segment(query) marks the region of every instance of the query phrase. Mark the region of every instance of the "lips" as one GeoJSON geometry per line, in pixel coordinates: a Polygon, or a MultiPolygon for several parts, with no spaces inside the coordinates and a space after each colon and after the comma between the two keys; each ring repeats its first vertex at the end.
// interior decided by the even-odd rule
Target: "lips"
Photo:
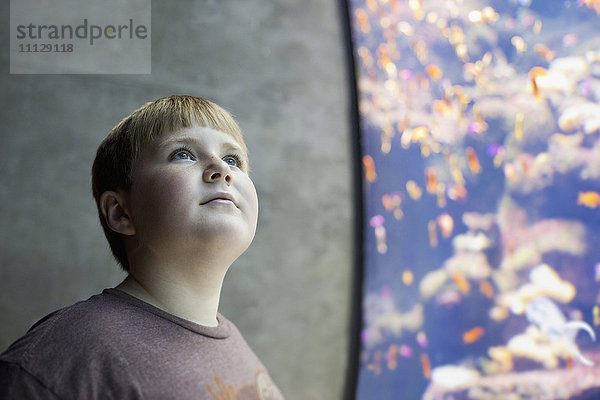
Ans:
{"type": "Polygon", "coordinates": [[[232,195],[228,193],[224,192],[220,192],[211,195],[205,198],[201,204],[202,205],[208,204],[211,203],[223,203],[230,202],[234,204],[237,208],[237,205],[232,195]]]}

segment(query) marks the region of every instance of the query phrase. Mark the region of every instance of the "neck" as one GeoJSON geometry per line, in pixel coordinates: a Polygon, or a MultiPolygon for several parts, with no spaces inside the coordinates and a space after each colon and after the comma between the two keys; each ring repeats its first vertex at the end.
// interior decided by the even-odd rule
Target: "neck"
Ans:
{"type": "Polygon", "coordinates": [[[205,326],[218,326],[217,316],[221,290],[224,277],[229,265],[216,269],[214,265],[208,266],[185,267],[175,268],[171,265],[167,268],[160,264],[144,263],[143,265],[135,264],[131,265],[129,275],[117,288],[127,293],[174,315],[205,326]]]}

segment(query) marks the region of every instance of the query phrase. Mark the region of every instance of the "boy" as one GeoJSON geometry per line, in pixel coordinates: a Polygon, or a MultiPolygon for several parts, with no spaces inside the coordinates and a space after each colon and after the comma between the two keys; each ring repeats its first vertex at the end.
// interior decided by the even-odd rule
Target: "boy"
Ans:
{"type": "Polygon", "coordinates": [[[284,399],[234,325],[217,312],[223,278],[231,263],[245,251],[254,237],[258,210],[257,194],[249,176],[247,151],[238,125],[224,109],[204,99],[188,96],[171,96],[144,105],[115,126],[99,147],[92,170],[92,187],[102,226],[114,256],[128,275],[121,285],[44,317],[0,356],[0,399],[219,399],[284,399]]]}

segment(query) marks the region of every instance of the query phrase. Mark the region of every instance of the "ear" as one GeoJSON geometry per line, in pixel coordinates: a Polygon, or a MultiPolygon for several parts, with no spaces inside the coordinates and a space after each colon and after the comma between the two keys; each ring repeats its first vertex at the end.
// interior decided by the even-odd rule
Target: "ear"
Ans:
{"type": "Polygon", "coordinates": [[[135,228],[132,220],[126,208],[126,204],[124,196],[120,193],[113,191],[105,191],[100,197],[100,208],[103,216],[109,228],[116,232],[129,236],[135,234],[135,228]]]}

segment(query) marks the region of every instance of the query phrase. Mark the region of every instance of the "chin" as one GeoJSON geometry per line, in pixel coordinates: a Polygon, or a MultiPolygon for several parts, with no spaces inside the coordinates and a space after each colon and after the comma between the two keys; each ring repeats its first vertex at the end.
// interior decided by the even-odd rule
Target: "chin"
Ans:
{"type": "Polygon", "coordinates": [[[254,230],[251,231],[247,228],[236,226],[220,225],[204,230],[202,235],[209,240],[215,242],[215,244],[224,245],[232,248],[232,249],[241,249],[242,252],[248,248],[254,237],[254,230]]]}

